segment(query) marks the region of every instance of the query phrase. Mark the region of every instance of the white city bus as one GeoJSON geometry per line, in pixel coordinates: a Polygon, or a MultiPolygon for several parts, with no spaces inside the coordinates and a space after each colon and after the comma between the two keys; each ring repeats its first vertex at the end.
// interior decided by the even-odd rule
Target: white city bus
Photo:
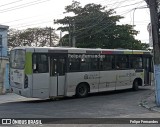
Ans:
{"type": "Polygon", "coordinates": [[[51,47],[17,47],[11,50],[10,59],[10,81],[11,89],[13,92],[22,96],[34,98],[51,98],[61,96],[71,96],[76,95],[79,97],[84,97],[88,95],[88,93],[98,92],[105,91],[132,88],[137,91],[139,86],[150,85],[152,80],[153,71],[152,70],[152,54],[148,51],[135,50],[101,49],[93,49],[73,48],[51,47]]]}

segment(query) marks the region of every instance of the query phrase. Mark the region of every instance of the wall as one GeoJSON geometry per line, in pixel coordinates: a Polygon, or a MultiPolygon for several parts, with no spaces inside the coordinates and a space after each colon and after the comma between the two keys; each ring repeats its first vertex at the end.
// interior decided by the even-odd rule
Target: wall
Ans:
{"type": "Polygon", "coordinates": [[[4,83],[6,78],[8,77],[4,76],[7,74],[5,74],[6,70],[6,64],[8,63],[8,59],[7,58],[3,58],[1,59],[0,60],[0,94],[6,93],[4,92],[6,91],[5,88],[4,84],[6,83],[4,83]]]}
{"type": "Polygon", "coordinates": [[[7,44],[8,46],[7,37],[8,28],[10,28],[8,26],[0,25],[0,35],[2,35],[2,46],[0,46],[0,57],[3,56],[3,57],[7,57],[7,52],[8,48],[7,44]],[[2,49],[2,50],[1,51],[1,49],[2,49]]]}
{"type": "Polygon", "coordinates": [[[2,46],[0,42],[0,94],[5,93],[6,89],[4,88],[8,88],[9,85],[6,83],[8,83],[7,79],[8,81],[8,74],[7,74],[8,72],[6,70],[7,66],[6,65],[8,62],[8,55],[7,57],[8,45],[7,35],[8,29],[9,27],[4,25],[0,25],[0,38],[1,40],[0,41],[2,42],[2,46]]]}

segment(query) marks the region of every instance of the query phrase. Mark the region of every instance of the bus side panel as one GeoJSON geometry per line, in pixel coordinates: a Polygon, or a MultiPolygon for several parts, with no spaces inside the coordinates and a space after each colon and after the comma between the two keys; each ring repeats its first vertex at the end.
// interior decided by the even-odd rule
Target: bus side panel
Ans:
{"type": "MultiPolygon", "coordinates": [[[[32,51],[28,51],[26,48],[25,62],[26,60],[25,65],[25,74],[24,78],[27,78],[28,79],[27,83],[28,81],[28,88],[25,88],[24,91],[29,91],[30,95],[30,97],[34,96],[32,94],[32,51]]],[[[25,81],[24,82],[25,84],[25,81]]]]}
{"type": "Polygon", "coordinates": [[[32,88],[33,92],[33,97],[38,98],[49,98],[49,73],[36,73],[38,74],[34,73],[33,76],[33,90],[32,88]]]}
{"type": "Polygon", "coordinates": [[[65,95],[65,77],[67,76],[53,76],[51,77],[50,78],[50,82],[49,95],[50,97],[63,96],[65,95]]]}
{"type": "MultiPolygon", "coordinates": [[[[144,69],[138,69],[134,70],[131,70],[131,80],[132,86],[134,81],[136,78],[137,80],[137,78],[142,80],[142,86],[144,86],[144,69]]],[[[139,83],[139,85],[140,85],[140,84],[139,83]]]]}
{"type": "Polygon", "coordinates": [[[117,81],[116,86],[116,90],[125,89],[132,88],[131,75],[131,70],[117,70],[117,74],[116,72],[117,76],[117,81]]]}
{"type": "Polygon", "coordinates": [[[49,96],[52,97],[56,97],[57,95],[57,77],[56,76],[52,77],[54,76],[50,77],[50,81],[49,92],[49,96]]]}
{"type": "Polygon", "coordinates": [[[65,95],[67,96],[71,96],[75,95],[77,85],[80,83],[84,82],[89,84],[90,88],[90,92],[98,92],[99,76],[100,78],[99,73],[99,71],[96,71],[92,72],[79,72],[67,73],[66,76],[66,82],[65,95]]]}
{"type": "Polygon", "coordinates": [[[104,91],[115,90],[116,86],[115,87],[116,83],[116,74],[117,76],[115,69],[114,71],[108,70],[110,71],[100,71],[100,80],[99,87],[99,91],[104,91]]]}

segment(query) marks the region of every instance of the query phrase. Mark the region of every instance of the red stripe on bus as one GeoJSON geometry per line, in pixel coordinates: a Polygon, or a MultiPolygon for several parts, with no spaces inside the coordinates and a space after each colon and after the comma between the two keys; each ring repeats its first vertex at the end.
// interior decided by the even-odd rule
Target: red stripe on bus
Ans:
{"type": "Polygon", "coordinates": [[[102,54],[113,54],[113,51],[102,51],[102,54]]]}

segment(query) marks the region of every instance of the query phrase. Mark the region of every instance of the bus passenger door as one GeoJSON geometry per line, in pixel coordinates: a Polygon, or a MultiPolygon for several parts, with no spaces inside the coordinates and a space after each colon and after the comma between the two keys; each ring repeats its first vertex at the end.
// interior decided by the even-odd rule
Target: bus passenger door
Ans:
{"type": "Polygon", "coordinates": [[[58,56],[52,56],[50,59],[50,92],[49,96],[51,97],[58,96],[63,96],[65,91],[64,92],[65,86],[64,87],[65,83],[65,79],[66,65],[66,60],[64,56],[60,56],[56,55],[58,56]]]}
{"type": "Polygon", "coordinates": [[[36,53],[34,54],[33,55],[33,77],[32,84],[33,82],[32,89],[32,93],[33,97],[44,98],[48,98],[49,96],[49,71],[48,56],[46,54],[36,53]]]}

